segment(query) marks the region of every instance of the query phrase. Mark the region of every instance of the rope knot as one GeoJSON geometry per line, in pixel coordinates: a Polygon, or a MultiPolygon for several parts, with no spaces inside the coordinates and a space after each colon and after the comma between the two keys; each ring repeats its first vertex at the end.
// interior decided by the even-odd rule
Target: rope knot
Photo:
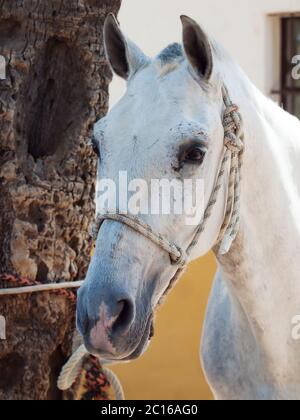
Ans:
{"type": "Polygon", "coordinates": [[[240,138],[235,135],[234,133],[230,132],[231,133],[226,133],[224,140],[224,144],[227,149],[228,149],[233,153],[238,153],[242,152],[244,147],[243,143],[240,138]]]}
{"type": "Polygon", "coordinates": [[[175,258],[175,257],[176,256],[171,256],[171,260],[174,265],[178,265],[180,267],[185,267],[187,264],[188,258],[187,254],[184,250],[180,248],[175,245],[173,245],[173,255],[177,254],[178,252],[179,256],[175,258]]]}
{"type": "Polygon", "coordinates": [[[224,114],[223,120],[224,132],[224,145],[233,153],[238,153],[242,152],[244,147],[243,142],[241,138],[242,134],[242,118],[239,112],[239,107],[236,105],[228,102],[224,114]]]}

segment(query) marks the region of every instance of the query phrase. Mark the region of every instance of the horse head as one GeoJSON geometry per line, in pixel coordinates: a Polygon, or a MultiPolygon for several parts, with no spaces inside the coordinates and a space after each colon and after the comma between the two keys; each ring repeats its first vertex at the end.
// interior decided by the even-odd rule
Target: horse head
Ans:
{"type": "MultiPolygon", "coordinates": [[[[106,21],[104,30],[105,48],[113,72],[127,81],[127,90],[124,96],[106,116],[95,124],[94,141],[99,157],[97,211],[101,213],[103,205],[100,199],[100,184],[102,179],[111,180],[116,186],[120,179],[120,173],[126,174],[126,184],[136,185],[138,180],[148,185],[154,180],[166,180],[178,186],[183,185],[186,180],[202,180],[204,187],[201,206],[197,206],[194,223],[187,223],[186,213],[176,212],[162,213],[157,211],[141,212],[138,217],[153,232],[159,232],[159,237],[163,239],[163,246],[126,224],[112,218],[104,219],[96,236],[96,246],[84,286],[80,289],[78,303],[78,327],[90,351],[110,360],[131,360],[141,355],[146,349],[153,332],[153,314],[161,299],[182,270],[170,257],[170,253],[166,251],[165,243],[176,244],[178,249],[186,250],[190,244],[209,204],[219,171],[224,149],[224,130],[223,121],[224,105],[219,65],[212,42],[196,22],[187,17],[182,16],[183,32],[183,45],[175,44],[169,46],[153,59],[149,58],[132,42],[124,36],[115,18],[111,14],[106,21]]],[[[226,168],[223,181],[219,187],[218,199],[213,208],[204,230],[185,263],[205,254],[215,245],[223,223],[226,210],[228,190],[226,186],[230,171],[226,168]]],[[[147,202],[149,198],[149,189],[139,190],[139,202],[147,202]]],[[[161,190],[151,207],[158,209],[157,200],[165,194],[161,190]]],[[[122,205],[119,193],[115,210],[119,211],[122,205]]]]}

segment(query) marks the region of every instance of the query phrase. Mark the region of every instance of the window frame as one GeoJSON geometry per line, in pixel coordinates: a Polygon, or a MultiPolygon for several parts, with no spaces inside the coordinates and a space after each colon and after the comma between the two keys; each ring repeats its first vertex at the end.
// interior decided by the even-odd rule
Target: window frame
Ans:
{"type": "Polygon", "coordinates": [[[290,58],[290,63],[286,58],[285,50],[294,50],[296,54],[296,40],[294,36],[294,31],[293,29],[296,19],[300,21],[300,17],[297,13],[297,15],[282,16],[280,24],[281,28],[281,64],[280,68],[281,74],[280,80],[281,80],[280,96],[282,105],[285,110],[294,115],[296,115],[295,102],[295,97],[299,95],[300,97],[300,87],[295,86],[291,82],[291,86],[287,86],[286,79],[286,75],[290,73],[292,79],[292,55],[290,58]],[[292,35],[289,38],[288,32],[289,30],[288,25],[289,25],[288,21],[292,22],[290,31],[292,35]]]}

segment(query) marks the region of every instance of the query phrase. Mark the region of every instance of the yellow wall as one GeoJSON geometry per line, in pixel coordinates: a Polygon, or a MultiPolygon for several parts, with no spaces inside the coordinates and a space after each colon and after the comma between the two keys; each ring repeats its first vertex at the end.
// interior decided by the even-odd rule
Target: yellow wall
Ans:
{"type": "Polygon", "coordinates": [[[200,366],[199,357],[199,347],[201,331],[208,297],[215,270],[214,258],[210,255],[193,264],[168,297],[165,303],[157,314],[155,326],[155,335],[149,349],[143,357],[133,362],[113,367],[113,369],[118,375],[124,387],[126,399],[143,399],[147,400],[168,399],[211,399],[212,397],[200,366]]]}

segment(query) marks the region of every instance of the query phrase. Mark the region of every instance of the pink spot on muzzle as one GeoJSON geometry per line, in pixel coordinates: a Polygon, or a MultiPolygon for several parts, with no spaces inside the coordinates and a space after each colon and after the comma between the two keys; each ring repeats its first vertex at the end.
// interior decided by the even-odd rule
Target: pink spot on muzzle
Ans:
{"type": "Polygon", "coordinates": [[[109,333],[118,317],[116,316],[108,318],[107,313],[108,313],[106,305],[103,302],[100,307],[99,314],[99,320],[92,330],[91,329],[90,338],[91,344],[93,348],[104,353],[115,354],[116,350],[113,346],[109,338],[109,333]]]}

